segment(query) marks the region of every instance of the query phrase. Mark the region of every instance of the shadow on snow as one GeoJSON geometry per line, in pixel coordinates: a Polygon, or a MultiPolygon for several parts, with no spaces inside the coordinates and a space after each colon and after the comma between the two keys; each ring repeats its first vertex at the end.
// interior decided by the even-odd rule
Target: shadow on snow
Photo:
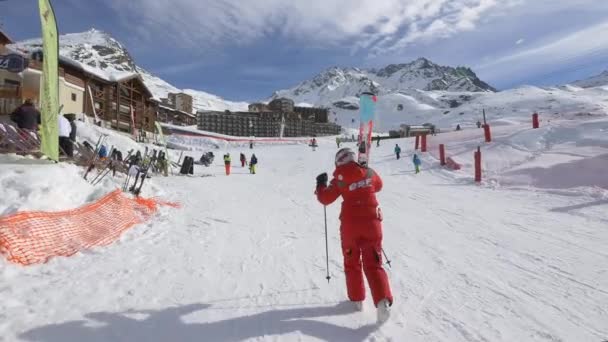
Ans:
{"type": "Polygon", "coordinates": [[[247,339],[298,332],[302,335],[328,341],[363,341],[378,328],[374,323],[357,328],[345,327],[322,321],[313,320],[310,318],[344,315],[355,313],[351,303],[344,302],[333,306],[321,306],[268,311],[251,315],[203,323],[185,323],[182,317],[204,310],[214,310],[210,304],[193,304],[157,310],[131,310],[119,313],[101,312],[90,313],[85,315],[86,320],[69,321],[64,323],[52,324],[32,329],[18,336],[26,341],[47,342],[59,342],[82,341],[92,342],[113,341],[146,341],[150,342],[173,341],[241,341],[247,339]],[[145,318],[136,320],[135,316],[145,318]]]}

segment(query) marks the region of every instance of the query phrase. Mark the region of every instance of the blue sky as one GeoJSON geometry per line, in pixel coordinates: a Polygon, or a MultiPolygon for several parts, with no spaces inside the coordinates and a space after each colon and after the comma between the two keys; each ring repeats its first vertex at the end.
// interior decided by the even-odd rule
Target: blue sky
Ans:
{"type": "MultiPolygon", "coordinates": [[[[557,84],[587,77],[608,69],[608,1],[594,0],[278,0],[53,0],[61,33],[81,32],[93,27],[109,33],[125,45],[138,64],[180,88],[200,89],[233,100],[251,101],[268,97],[273,91],[293,86],[331,66],[378,67],[393,63],[403,63],[423,56],[443,65],[466,65],[472,67],[482,79],[501,89],[523,84],[546,85],[557,84]]],[[[4,31],[16,40],[38,37],[40,28],[36,0],[0,0],[0,22],[4,31]]]]}

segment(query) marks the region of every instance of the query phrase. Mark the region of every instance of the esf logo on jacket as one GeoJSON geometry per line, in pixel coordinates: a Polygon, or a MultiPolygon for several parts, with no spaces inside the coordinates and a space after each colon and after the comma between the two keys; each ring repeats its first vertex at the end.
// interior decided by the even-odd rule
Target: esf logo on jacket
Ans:
{"type": "Polygon", "coordinates": [[[370,178],[369,178],[350,184],[349,187],[349,191],[354,191],[358,189],[369,187],[372,185],[372,179],[370,178]]]}

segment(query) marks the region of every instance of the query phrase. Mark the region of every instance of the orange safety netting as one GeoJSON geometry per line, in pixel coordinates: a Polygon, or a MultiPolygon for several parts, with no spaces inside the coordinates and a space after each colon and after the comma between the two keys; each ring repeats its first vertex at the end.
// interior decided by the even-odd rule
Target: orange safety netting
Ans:
{"type": "Polygon", "coordinates": [[[4,254],[9,261],[23,265],[28,265],[47,262],[53,256],[70,256],[80,251],[96,246],[108,245],[117,239],[125,231],[135,225],[144,222],[156,212],[159,205],[166,205],[175,207],[179,205],[153,199],[131,198],[124,195],[119,189],[95,202],[76,209],[59,212],[21,212],[5,217],[0,217],[0,253],[4,254]]]}

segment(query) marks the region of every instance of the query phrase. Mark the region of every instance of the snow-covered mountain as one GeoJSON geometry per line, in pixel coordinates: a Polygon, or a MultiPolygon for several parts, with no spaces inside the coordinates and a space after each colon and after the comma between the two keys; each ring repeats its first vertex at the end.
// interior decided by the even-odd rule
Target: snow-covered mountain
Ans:
{"type": "Polygon", "coordinates": [[[574,85],[583,88],[590,88],[594,87],[607,86],[608,84],[608,69],[600,74],[586,79],[573,82],[572,85],[574,85]]]}
{"type": "Polygon", "coordinates": [[[417,90],[431,91],[486,92],[493,92],[497,90],[479,79],[471,69],[464,67],[456,68],[438,65],[424,58],[420,58],[410,63],[404,64],[393,64],[380,69],[372,69],[344,68],[334,67],[327,69],[310,80],[305,81],[292,88],[275,92],[271,98],[287,97],[299,102],[312,103],[316,105],[328,106],[340,101],[345,97],[356,96],[364,91],[371,91],[381,95],[399,92],[409,92],[417,90]]]}
{"type": "MultiPolygon", "coordinates": [[[[445,130],[453,129],[457,125],[464,127],[474,127],[477,121],[482,119],[482,113],[485,109],[488,118],[492,124],[509,124],[529,121],[532,113],[537,112],[545,119],[569,119],[608,116],[608,104],[604,101],[608,96],[608,89],[600,87],[585,89],[575,87],[545,88],[530,86],[524,86],[495,93],[487,92],[414,91],[406,92],[396,92],[380,95],[376,107],[376,128],[381,132],[398,128],[401,124],[420,125],[426,123],[431,123],[445,130]]],[[[332,113],[331,120],[347,128],[354,128],[352,120],[358,121],[358,97],[352,96],[344,98],[330,107],[332,113]]]]}
{"type": "MultiPolygon", "coordinates": [[[[402,124],[416,125],[430,123],[449,130],[457,125],[465,126],[474,126],[478,120],[482,120],[482,112],[485,108],[489,118],[502,122],[528,120],[533,111],[554,118],[570,118],[580,116],[608,115],[608,106],[603,100],[608,94],[608,90],[600,87],[585,89],[575,86],[568,86],[545,88],[526,86],[499,92],[478,78],[471,69],[464,67],[455,68],[436,65],[423,57],[411,63],[390,65],[384,68],[367,70],[355,68],[331,68],[293,88],[275,92],[271,98],[284,97],[291,98],[297,103],[308,103],[315,106],[329,108],[332,114],[331,120],[347,128],[354,128],[353,120],[357,122],[359,105],[358,95],[362,92],[370,90],[378,94],[376,128],[382,132],[397,128],[402,124]]],[[[596,77],[594,84],[598,84],[601,77],[596,77]]]]}
{"type": "MultiPolygon", "coordinates": [[[[108,80],[115,80],[134,73],[139,73],[155,98],[159,99],[166,97],[169,92],[185,92],[194,97],[194,109],[212,110],[243,110],[247,109],[247,103],[227,101],[217,96],[201,91],[188,89],[184,90],[176,87],[138,66],[126,48],[118,41],[106,33],[95,29],[80,33],[65,34],[60,36],[60,54],[64,61],[76,64],[91,73],[108,80]]],[[[36,38],[15,43],[13,47],[19,50],[27,52],[42,48],[41,38],[36,38]]]]}

